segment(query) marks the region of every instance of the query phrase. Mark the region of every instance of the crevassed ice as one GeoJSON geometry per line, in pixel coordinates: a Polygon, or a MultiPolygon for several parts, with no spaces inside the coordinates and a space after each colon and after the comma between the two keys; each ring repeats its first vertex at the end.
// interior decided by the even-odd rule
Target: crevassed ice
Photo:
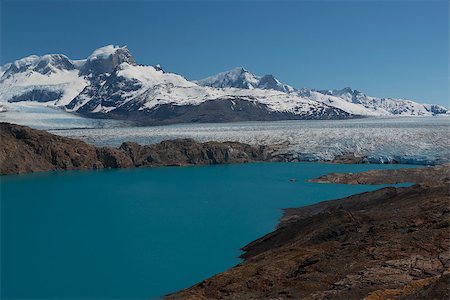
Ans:
{"type": "Polygon", "coordinates": [[[118,146],[125,141],[133,141],[142,144],[158,143],[163,140],[181,138],[192,138],[198,141],[236,141],[254,144],[290,143],[286,152],[294,154],[302,160],[331,160],[340,155],[347,153],[353,153],[357,156],[367,157],[370,162],[385,162],[396,161],[402,163],[429,164],[436,164],[450,161],[449,156],[450,135],[449,118],[442,118],[400,118],[390,119],[380,118],[356,120],[256,122],[217,124],[191,124],[151,127],[125,127],[77,130],[54,131],[54,133],[77,138],[81,138],[91,143],[101,146],[118,146]]]}

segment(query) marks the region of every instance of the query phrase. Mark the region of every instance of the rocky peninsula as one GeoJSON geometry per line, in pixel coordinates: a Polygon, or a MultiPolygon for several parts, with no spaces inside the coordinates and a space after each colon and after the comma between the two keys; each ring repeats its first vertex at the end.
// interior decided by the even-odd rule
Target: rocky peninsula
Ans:
{"type": "Polygon", "coordinates": [[[286,209],[277,230],[243,247],[243,262],[229,270],[205,280],[183,291],[167,296],[167,299],[394,299],[449,299],[450,271],[450,224],[449,165],[412,169],[371,171],[357,174],[334,174],[323,176],[315,181],[357,184],[362,183],[367,184],[416,182],[411,187],[389,187],[336,200],[323,202],[305,207],[286,209]]]}

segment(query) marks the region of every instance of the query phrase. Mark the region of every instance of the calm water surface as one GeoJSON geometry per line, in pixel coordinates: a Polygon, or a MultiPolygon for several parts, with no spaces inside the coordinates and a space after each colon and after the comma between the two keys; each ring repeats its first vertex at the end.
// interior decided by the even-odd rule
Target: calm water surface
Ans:
{"type": "Polygon", "coordinates": [[[330,172],[357,172],[366,170],[405,167],[400,165],[344,165],[309,163],[260,163],[254,164],[189,167],[151,168],[146,169],[56,172],[1,177],[1,298],[128,298],[144,299],[155,298],[189,286],[238,263],[239,248],[273,230],[284,208],[300,206],[379,188],[380,186],[360,186],[308,183],[304,181],[330,172]],[[290,182],[290,178],[296,178],[297,182],[290,182]]]}

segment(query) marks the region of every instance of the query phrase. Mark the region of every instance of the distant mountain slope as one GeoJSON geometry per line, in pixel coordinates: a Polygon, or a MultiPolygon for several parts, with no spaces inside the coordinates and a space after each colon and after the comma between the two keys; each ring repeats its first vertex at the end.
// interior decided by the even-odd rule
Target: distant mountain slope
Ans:
{"type": "Polygon", "coordinates": [[[133,120],[147,124],[164,124],[184,122],[221,122],[259,120],[316,119],[329,119],[350,118],[364,116],[427,116],[449,114],[448,109],[438,105],[420,104],[409,100],[371,97],[350,88],[322,91],[303,89],[298,90],[281,82],[271,75],[258,76],[241,67],[197,81],[190,81],[180,75],[164,71],[159,65],[153,66],[139,65],[126,47],[108,45],[94,51],[87,59],[73,60],[62,54],[52,54],[41,56],[30,56],[0,67],[0,102],[3,106],[22,101],[36,101],[48,106],[61,107],[69,111],[92,117],[123,119],[133,120]]]}
{"type": "Polygon", "coordinates": [[[349,87],[339,90],[318,91],[320,93],[327,96],[333,96],[345,100],[346,102],[356,104],[372,111],[378,115],[407,115],[420,116],[427,115],[444,114],[448,112],[448,109],[442,106],[438,105],[422,104],[406,99],[384,98],[380,98],[368,96],[361,92],[354,90],[349,87]]]}

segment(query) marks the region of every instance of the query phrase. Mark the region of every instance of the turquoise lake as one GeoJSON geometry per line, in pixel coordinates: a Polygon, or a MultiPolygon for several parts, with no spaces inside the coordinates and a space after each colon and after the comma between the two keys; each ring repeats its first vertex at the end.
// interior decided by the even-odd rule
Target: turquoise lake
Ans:
{"type": "Polygon", "coordinates": [[[331,172],[357,172],[369,170],[408,167],[403,165],[346,165],[311,163],[257,163],[249,164],[185,167],[146,168],[123,170],[53,172],[0,177],[1,183],[1,298],[101,298],[152,299],[185,288],[237,264],[241,247],[273,230],[282,214],[282,208],[297,207],[379,188],[375,186],[324,184],[309,183],[304,181],[331,172]]]}

